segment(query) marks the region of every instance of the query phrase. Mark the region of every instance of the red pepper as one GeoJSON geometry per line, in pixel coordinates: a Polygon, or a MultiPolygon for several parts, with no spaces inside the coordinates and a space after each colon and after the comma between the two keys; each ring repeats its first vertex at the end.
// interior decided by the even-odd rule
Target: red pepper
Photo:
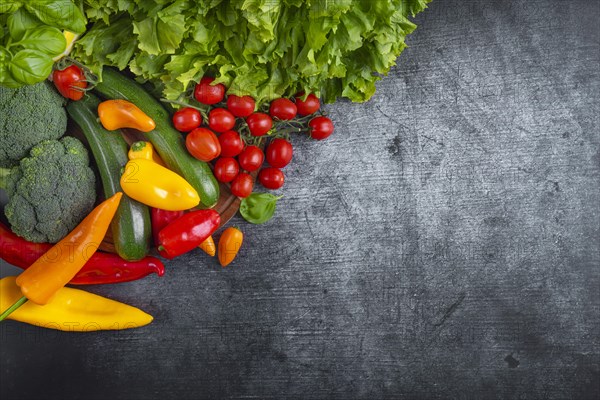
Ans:
{"type": "MultiPolygon", "coordinates": [[[[159,276],[164,275],[164,265],[160,260],[154,257],[147,257],[139,261],[132,262],[121,259],[118,255],[114,254],[95,252],[80,271],[69,283],[78,285],[95,284],[104,284],[126,282],[142,278],[154,272],[159,276]]],[[[0,222],[0,258],[20,268],[26,269],[51,248],[52,244],[42,243],[33,243],[19,237],[0,222]]]]}
{"type": "Polygon", "coordinates": [[[155,208],[151,208],[152,232],[154,244],[158,246],[158,235],[161,230],[169,224],[184,215],[185,211],[171,211],[155,208]]]}
{"type": "Polygon", "coordinates": [[[216,231],[220,224],[220,216],[216,211],[208,209],[189,212],[168,225],[160,231],[158,236],[159,242],[159,250],[162,256],[171,259],[192,250],[197,247],[216,231]]]}

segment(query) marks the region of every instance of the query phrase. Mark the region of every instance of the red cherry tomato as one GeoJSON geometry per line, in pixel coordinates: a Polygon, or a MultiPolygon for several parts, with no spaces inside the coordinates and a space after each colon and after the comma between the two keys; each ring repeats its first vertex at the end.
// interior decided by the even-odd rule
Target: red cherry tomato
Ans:
{"type": "Polygon", "coordinates": [[[52,75],[53,82],[58,91],[66,98],[77,101],[81,99],[84,94],[84,90],[88,85],[83,70],[76,65],[70,65],[70,66],[62,70],[57,69],[53,71],[53,77],[52,75]]]}
{"type": "Polygon", "coordinates": [[[232,113],[225,109],[221,108],[215,108],[209,112],[209,127],[213,130],[217,132],[224,132],[232,129],[235,125],[235,118],[232,113]]]}
{"type": "Polygon", "coordinates": [[[272,140],[266,150],[266,158],[268,163],[273,167],[282,168],[289,164],[292,158],[293,154],[293,148],[290,142],[284,139],[277,138],[272,140]]]}
{"type": "Polygon", "coordinates": [[[231,192],[236,196],[243,198],[248,197],[252,192],[254,183],[252,177],[248,174],[244,172],[240,172],[231,183],[231,192]]]}
{"type": "Polygon", "coordinates": [[[214,166],[214,173],[215,177],[218,181],[226,183],[232,181],[239,173],[239,167],[238,163],[234,158],[228,157],[220,157],[216,162],[214,166]]]}
{"type": "Polygon", "coordinates": [[[328,137],[332,134],[334,130],[334,126],[332,122],[329,118],[323,116],[319,116],[314,118],[309,122],[310,132],[310,136],[314,139],[318,140],[322,140],[328,137]]]}
{"type": "Polygon", "coordinates": [[[299,115],[303,116],[310,115],[318,111],[320,107],[320,100],[313,94],[309,94],[303,102],[304,93],[300,93],[295,96],[297,109],[299,115]]]}
{"type": "Polygon", "coordinates": [[[232,131],[228,131],[221,134],[218,139],[221,145],[221,155],[224,157],[234,157],[241,153],[244,148],[244,143],[240,136],[238,132],[232,131]]]}
{"type": "Polygon", "coordinates": [[[285,182],[285,178],[283,173],[280,169],[273,167],[268,167],[262,169],[259,173],[258,178],[262,186],[268,189],[275,190],[281,188],[285,182]]]}
{"type": "Polygon", "coordinates": [[[204,77],[195,87],[194,92],[194,96],[196,100],[203,104],[212,105],[220,102],[223,100],[225,93],[225,87],[223,84],[211,85],[215,78],[209,77],[204,77]]]}
{"type": "Polygon", "coordinates": [[[244,118],[248,116],[254,112],[255,108],[255,101],[252,97],[248,96],[239,97],[234,95],[230,95],[227,99],[227,108],[234,116],[244,118]]]}
{"type": "Polygon", "coordinates": [[[221,145],[216,135],[208,129],[204,128],[196,128],[186,136],[186,146],[191,155],[199,160],[207,162],[212,160],[219,156],[221,152],[221,145]]]}
{"type": "Polygon", "coordinates": [[[256,112],[246,118],[246,121],[249,127],[252,136],[262,136],[266,134],[272,128],[273,122],[270,116],[264,113],[256,112]]]}
{"type": "Polygon", "coordinates": [[[239,154],[238,159],[240,167],[247,171],[252,172],[256,170],[262,166],[264,159],[264,153],[259,147],[251,145],[252,146],[248,146],[239,154]]]}
{"type": "Polygon", "coordinates": [[[176,129],[181,132],[189,132],[197,128],[201,125],[202,121],[202,117],[200,112],[195,109],[190,107],[186,107],[179,110],[173,115],[173,124],[176,129]]]}
{"type": "Polygon", "coordinates": [[[285,98],[281,98],[275,100],[271,103],[269,112],[271,116],[280,120],[290,120],[297,116],[297,108],[295,104],[290,100],[285,98]]]}

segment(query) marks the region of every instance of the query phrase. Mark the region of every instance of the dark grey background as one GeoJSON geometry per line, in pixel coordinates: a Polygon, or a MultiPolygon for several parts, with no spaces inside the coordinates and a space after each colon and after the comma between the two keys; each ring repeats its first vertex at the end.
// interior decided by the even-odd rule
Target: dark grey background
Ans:
{"type": "MultiPolygon", "coordinates": [[[[599,394],[600,268],[600,150],[599,1],[489,1],[437,0],[416,20],[420,28],[407,40],[410,45],[388,77],[379,83],[377,95],[365,105],[340,102],[328,108],[338,130],[327,142],[297,139],[293,164],[286,169],[287,181],[275,219],[260,227],[236,221],[245,232],[245,243],[234,265],[223,270],[199,250],[169,264],[166,276],[110,287],[94,287],[90,290],[138,306],[155,316],[152,325],[133,331],[75,334],[44,330],[10,321],[0,325],[1,398],[85,398],[96,399],[179,398],[465,398],[597,398],[599,394]]],[[[3,276],[18,271],[4,265],[3,276]]]]}

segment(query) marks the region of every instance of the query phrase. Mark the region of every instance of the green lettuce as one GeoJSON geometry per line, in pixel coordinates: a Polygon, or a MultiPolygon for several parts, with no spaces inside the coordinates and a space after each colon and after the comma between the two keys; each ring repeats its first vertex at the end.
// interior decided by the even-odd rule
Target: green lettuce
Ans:
{"type": "Polygon", "coordinates": [[[425,9],[429,0],[128,0],[83,0],[83,8],[90,25],[85,35],[77,42],[72,55],[90,67],[101,77],[102,66],[109,65],[123,69],[127,67],[143,82],[150,81],[169,99],[176,100],[205,75],[214,76],[228,87],[228,94],[252,95],[260,103],[302,91],[315,93],[331,103],[341,96],[357,102],[367,101],[375,92],[375,82],[387,73],[405,47],[405,37],[417,27],[408,19],[425,9]]]}

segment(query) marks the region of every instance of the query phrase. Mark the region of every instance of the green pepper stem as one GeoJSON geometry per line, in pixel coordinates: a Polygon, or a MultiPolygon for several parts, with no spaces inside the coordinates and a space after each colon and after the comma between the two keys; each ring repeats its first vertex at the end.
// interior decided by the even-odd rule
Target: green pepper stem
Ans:
{"type": "Polygon", "coordinates": [[[147,143],[146,141],[136,141],[131,145],[131,149],[134,151],[140,151],[144,149],[146,147],[147,143]]]}
{"type": "Polygon", "coordinates": [[[22,296],[22,297],[0,315],[0,322],[7,318],[8,316],[26,302],[29,299],[25,296],[22,296]]]}

